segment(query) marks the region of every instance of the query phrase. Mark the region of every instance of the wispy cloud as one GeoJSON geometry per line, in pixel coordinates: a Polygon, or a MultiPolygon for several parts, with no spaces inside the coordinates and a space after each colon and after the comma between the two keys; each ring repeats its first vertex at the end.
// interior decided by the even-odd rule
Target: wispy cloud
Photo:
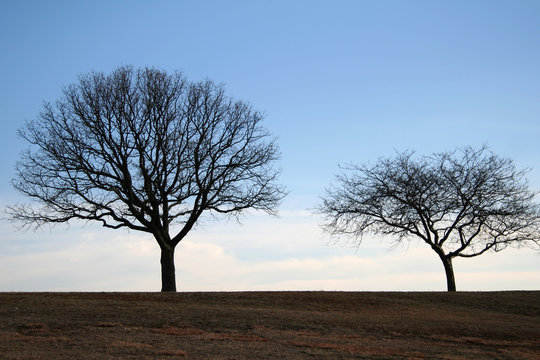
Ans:
{"type": "MultiPolygon", "coordinates": [[[[256,217],[242,225],[231,222],[212,223],[194,232],[190,238],[181,242],[176,251],[176,267],[178,288],[183,291],[284,290],[345,290],[349,291],[404,290],[445,290],[445,280],[442,266],[430,249],[420,246],[388,250],[387,244],[374,240],[366,240],[358,250],[336,246],[327,246],[316,225],[317,220],[306,214],[299,213],[297,217],[276,219],[264,221],[256,217]]],[[[81,229],[72,228],[68,231],[58,230],[48,233],[16,234],[1,241],[0,268],[0,291],[160,291],[159,249],[156,243],[146,235],[119,231],[107,231],[95,228],[81,229]]],[[[489,254],[473,259],[458,259],[455,263],[458,290],[471,290],[540,289],[539,254],[525,249],[519,250],[509,249],[499,254],[489,254]]]]}

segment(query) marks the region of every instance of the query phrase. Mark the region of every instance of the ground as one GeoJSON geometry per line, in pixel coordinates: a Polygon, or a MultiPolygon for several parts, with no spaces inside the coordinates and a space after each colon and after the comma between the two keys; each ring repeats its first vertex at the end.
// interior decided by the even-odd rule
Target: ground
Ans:
{"type": "Polygon", "coordinates": [[[522,292],[393,293],[365,292],[253,292],[189,293],[0,293],[0,359],[271,359],[277,358],[298,359],[540,359],[540,291],[522,292]]]}

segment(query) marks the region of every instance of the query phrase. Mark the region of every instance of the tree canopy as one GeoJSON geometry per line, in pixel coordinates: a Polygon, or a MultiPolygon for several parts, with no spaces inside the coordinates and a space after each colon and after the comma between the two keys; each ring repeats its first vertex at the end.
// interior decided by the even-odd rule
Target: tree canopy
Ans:
{"type": "Polygon", "coordinates": [[[489,251],[499,251],[509,246],[538,246],[540,242],[540,207],[535,201],[536,193],[530,189],[525,178],[526,170],[516,170],[513,160],[499,157],[484,147],[477,149],[467,147],[454,151],[434,154],[430,156],[416,157],[413,152],[403,152],[392,158],[382,158],[373,165],[347,166],[344,173],[336,177],[338,185],[328,189],[318,210],[325,218],[322,229],[334,236],[346,236],[358,242],[367,234],[386,236],[398,242],[414,239],[419,239],[431,247],[441,259],[445,268],[448,290],[456,290],[452,261],[456,257],[468,258],[477,256],[489,251]]]}
{"type": "Polygon", "coordinates": [[[210,81],[190,82],[180,72],[170,73],[152,68],[135,69],[125,65],[108,74],[93,72],[81,76],[77,82],[66,87],[61,98],[54,103],[46,103],[36,120],[28,122],[19,134],[30,145],[17,164],[13,187],[34,201],[33,204],[16,205],[9,208],[10,216],[26,227],[39,226],[48,223],[63,223],[76,219],[98,222],[109,229],[127,228],[152,234],[162,249],[162,272],[163,290],[175,291],[173,248],[188,234],[204,212],[238,215],[248,209],[260,210],[273,214],[285,193],[283,187],[276,182],[280,171],[273,167],[279,157],[279,150],[275,140],[262,125],[263,115],[249,104],[226,96],[224,86],[210,81]]]}

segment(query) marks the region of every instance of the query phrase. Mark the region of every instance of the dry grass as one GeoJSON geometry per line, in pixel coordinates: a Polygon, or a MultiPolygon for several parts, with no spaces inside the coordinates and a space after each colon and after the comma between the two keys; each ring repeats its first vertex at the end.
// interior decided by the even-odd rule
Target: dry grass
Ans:
{"type": "Polygon", "coordinates": [[[540,291],[527,292],[457,293],[363,293],[339,292],[256,292],[232,293],[0,293],[0,359],[253,359],[280,358],[295,359],[540,359],[540,291]]]}

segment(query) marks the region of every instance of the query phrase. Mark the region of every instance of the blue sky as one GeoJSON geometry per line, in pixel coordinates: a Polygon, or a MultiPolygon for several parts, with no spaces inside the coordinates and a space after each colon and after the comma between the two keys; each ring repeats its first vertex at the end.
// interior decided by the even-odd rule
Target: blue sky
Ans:
{"type": "MultiPolygon", "coordinates": [[[[24,200],[10,186],[14,165],[24,145],[15,131],[39,113],[43,102],[58,99],[63,86],[75,81],[78,75],[92,70],[108,72],[120,65],[151,66],[170,71],[181,70],[193,81],[206,78],[225,83],[230,96],[251,102],[254,107],[266,113],[265,124],[278,138],[282,154],[282,181],[290,192],[277,219],[257,214],[244,217],[241,226],[233,221],[205,221],[177,248],[177,275],[179,290],[279,290],[283,289],[340,290],[445,290],[443,268],[431,251],[414,242],[393,250],[381,239],[366,240],[360,247],[330,246],[316,224],[321,220],[306,210],[313,208],[339,169],[337,164],[369,162],[398,150],[412,149],[422,154],[450,150],[458,146],[488,144],[495,153],[513,158],[519,167],[530,167],[530,186],[540,190],[540,1],[312,1],[4,1],[0,7],[0,117],[3,126],[0,136],[0,206],[24,200]]],[[[141,234],[107,230],[88,224],[35,232],[17,233],[9,223],[0,222],[0,291],[19,290],[159,290],[159,252],[155,243],[141,234]]],[[[540,255],[524,248],[455,262],[457,287],[464,290],[540,289],[540,255]]]]}

